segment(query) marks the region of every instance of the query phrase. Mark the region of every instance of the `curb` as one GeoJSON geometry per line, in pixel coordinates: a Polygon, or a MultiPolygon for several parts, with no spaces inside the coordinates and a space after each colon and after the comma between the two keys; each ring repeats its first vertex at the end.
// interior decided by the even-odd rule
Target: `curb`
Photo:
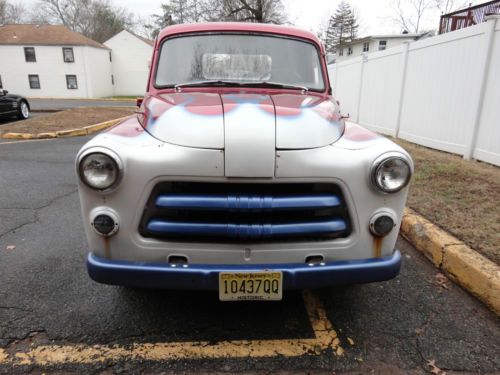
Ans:
{"type": "Polygon", "coordinates": [[[89,135],[110,127],[123,120],[130,117],[130,116],[123,117],[96,124],[76,129],[63,130],[54,132],[48,132],[32,134],[33,133],[15,133],[11,132],[0,135],[0,138],[9,139],[41,139],[54,138],[65,137],[84,136],[89,135]]]}
{"type": "Polygon", "coordinates": [[[500,316],[500,267],[474,250],[469,247],[463,242],[448,233],[410,209],[405,208],[401,229],[401,234],[429,259],[433,264],[450,278],[486,304],[490,309],[500,316]]]}

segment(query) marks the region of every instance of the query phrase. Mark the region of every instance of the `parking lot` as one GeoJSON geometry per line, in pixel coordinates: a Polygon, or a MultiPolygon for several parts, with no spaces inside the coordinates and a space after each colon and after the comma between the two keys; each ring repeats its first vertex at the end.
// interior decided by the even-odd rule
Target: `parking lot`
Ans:
{"type": "MultiPolygon", "coordinates": [[[[74,108],[87,107],[128,107],[133,108],[136,104],[134,100],[105,100],[101,99],[97,100],[73,99],[30,99],[29,100],[31,112],[30,113],[30,118],[34,118],[48,115],[52,113],[74,108]]],[[[14,122],[16,118],[0,118],[0,126],[14,122]]]]}
{"type": "Polygon", "coordinates": [[[88,138],[87,137],[33,141],[0,141],[0,315],[0,373],[20,373],[52,370],[97,373],[164,371],[204,372],[292,372],[321,371],[325,373],[444,373],[493,373],[500,369],[500,325],[497,317],[471,296],[438,273],[434,267],[401,237],[397,244],[403,255],[403,267],[399,278],[385,283],[339,287],[319,290],[286,293],[283,301],[270,303],[222,303],[214,293],[130,289],[96,284],[87,277],[85,266],[87,250],[81,220],[74,165],[75,153],[88,138]]]}

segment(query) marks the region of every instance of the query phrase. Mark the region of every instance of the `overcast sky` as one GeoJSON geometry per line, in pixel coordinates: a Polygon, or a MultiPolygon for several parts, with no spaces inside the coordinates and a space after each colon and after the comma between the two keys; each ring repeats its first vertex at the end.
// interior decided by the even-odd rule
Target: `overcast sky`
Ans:
{"type": "MultiPolygon", "coordinates": [[[[392,6],[393,0],[350,0],[350,3],[354,6],[358,13],[360,24],[359,36],[374,35],[374,34],[399,33],[402,31],[391,19],[393,13],[392,6]]],[[[289,15],[290,19],[295,25],[306,29],[315,32],[319,30],[321,26],[326,24],[330,14],[332,14],[340,0],[283,0],[289,15]]],[[[128,8],[132,12],[143,17],[160,12],[160,8],[161,0],[110,0],[116,5],[128,8]]],[[[422,22],[422,29],[438,29],[440,12],[435,9],[428,11],[422,22]]],[[[35,5],[37,0],[25,0],[25,3],[30,6],[35,5]]]]}

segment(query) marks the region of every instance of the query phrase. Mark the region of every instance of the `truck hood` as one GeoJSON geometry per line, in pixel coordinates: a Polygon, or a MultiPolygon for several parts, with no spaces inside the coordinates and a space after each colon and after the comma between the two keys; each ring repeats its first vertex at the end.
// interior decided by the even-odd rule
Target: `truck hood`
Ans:
{"type": "MultiPolygon", "coordinates": [[[[206,93],[171,93],[148,97],[143,103],[139,115],[141,123],[148,133],[162,141],[182,146],[199,148],[222,149],[232,146],[228,144],[235,136],[235,126],[243,134],[262,132],[266,144],[270,144],[269,136],[273,136],[273,149],[305,149],[321,147],[334,143],[342,136],[344,129],[344,121],[340,119],[340,112],[334,101],[313,95],[289,94],[266,95],[247,93],[228,94],[206,93]],[[267,129],[260,127],[265,122],[267,129]]],[[[252,141],[259,142],[259,136],[252,134],[252,141]]]]}

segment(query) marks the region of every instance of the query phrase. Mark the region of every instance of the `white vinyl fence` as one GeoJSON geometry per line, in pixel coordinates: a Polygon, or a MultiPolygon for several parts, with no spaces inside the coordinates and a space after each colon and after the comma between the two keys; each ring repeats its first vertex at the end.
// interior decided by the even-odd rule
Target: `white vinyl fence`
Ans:
{"type": "Polygon", "coordinates": [[[329,73],[335,97],[341,102],[342,113],[349,113],[352,121],[375,131],[404,139],[426,146],[462,155],[467,159],[474,158],[500,166],[500,15],[491,15],[487,22],[467,28],[385,50],[354,58],[329,66],[329,73]]]}

